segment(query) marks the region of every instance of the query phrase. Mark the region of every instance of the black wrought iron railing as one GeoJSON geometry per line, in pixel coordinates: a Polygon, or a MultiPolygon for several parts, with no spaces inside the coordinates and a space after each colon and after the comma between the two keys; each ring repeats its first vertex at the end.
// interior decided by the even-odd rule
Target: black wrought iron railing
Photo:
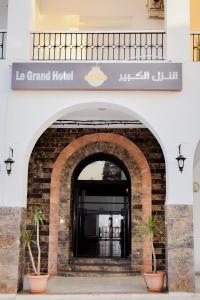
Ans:
{"type": "Polygon", "coordinates": [[[0,59],[5,59],[5,53],[6,41],[6,37],[7,33],[4,31],[0,31],[0,59]]]}
{"type": "Polygon", "coordinates": [[[200,61],[200,33],[193,33],[191,34],[192,44],[193,61],[200,61]]]}
{"type": "Polygon", "coordinates": [[[165,53],[164,52],[164,44],[165,32],[92,32],[94,33],[85,32],[81,33],[32,33],[32,59],[35,60],[164,60],[165,53]]]}

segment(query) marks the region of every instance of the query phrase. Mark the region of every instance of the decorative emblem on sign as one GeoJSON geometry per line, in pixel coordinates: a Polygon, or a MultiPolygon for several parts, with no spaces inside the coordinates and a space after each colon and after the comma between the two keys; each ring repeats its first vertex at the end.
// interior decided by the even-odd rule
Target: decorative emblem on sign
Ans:
{"type": "Polygon", "coordinates": [[[91,67],[93,68],[87,73],[89,74],[86,74],[84,78],[88,83],[90,85],[94,87],[98,87],[102,85],[108,78],[100,68],[101,67],[96,66],[95,67],[91,67]]]}

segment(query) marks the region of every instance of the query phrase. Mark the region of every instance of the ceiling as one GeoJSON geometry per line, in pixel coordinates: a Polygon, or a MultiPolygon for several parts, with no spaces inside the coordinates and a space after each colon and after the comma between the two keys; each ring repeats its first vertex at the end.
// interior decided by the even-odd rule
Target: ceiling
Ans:
{"type": "Polygon", "coordinates": [[[110,109],[112,108],[107,108],[102,105],[97,108],[94,108],[86,109],[67,114],[60,118],[59,120],[83,121],[95,121],[95,124],[97,120],[106,121],[117,120],[122,122],[123,124],[107,124],[103,125],[94,125],[93,123],[89,125],[79,125],[79,126],[75,124],[69,125],[62,125],[62,123],[67,123],[65,122],[58,122],[53,124],[52,127],[71,127],[69,128],[76,127],[89,127],[93,128],[95,127],[104,128],[109,126],[111,128],[144,128],[145,126],[140,122],[139,122],[137,117],[132,114],[133,115],[130,115],[121,111],[110,109]],[[137,121],[133,123],[135,124],[125,124],[124,125],[124,121],[137,121]]]}
{"type": "Polygon", "coordinates": [[[134,9],[135,4],[133,0],[103,0],[99,1],[91,0],[83,0],[85,1],[76,0],[70,1],[72,0],[37,0],[38,8],[41,14],[61,14],[74,15],[89,16],[92,11],[92,15],[101,16],[106,16],[104,15],[113,16],[131,16],[134,9]],[[123,4],[126,3],[126,5],[123,4]]]}
{"type": "Polygon", "coordinates": [[[35,25],[37,29],[56,30],[81,30],[134,30],[159,30],[164,28],[163,19],[161,22],[157,19],[148,18],[147,8],[146,4],[148,0],[103,0],[99,1],[95,0],[42,0],[36,0],[36,21],[35,25]]]}

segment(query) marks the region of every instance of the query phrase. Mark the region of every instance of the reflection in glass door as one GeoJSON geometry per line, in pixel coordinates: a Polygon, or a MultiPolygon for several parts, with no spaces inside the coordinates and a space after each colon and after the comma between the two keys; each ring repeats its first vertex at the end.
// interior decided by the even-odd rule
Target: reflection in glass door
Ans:
{"type": "Polygon", "coordinates": [[[121,230],[123,218],[123,216],[119,215],[98,215],[99,222],[99,251],[98,256],[105,257],[121,257],[122,252],[121,247],[122,246],[121,239],[121,230]]]}

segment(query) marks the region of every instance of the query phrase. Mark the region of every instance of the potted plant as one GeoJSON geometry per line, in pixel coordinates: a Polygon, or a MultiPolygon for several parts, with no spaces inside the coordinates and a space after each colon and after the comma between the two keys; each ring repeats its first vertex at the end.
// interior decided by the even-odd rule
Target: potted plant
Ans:
{"type": "Polygon", "coordinates": [[[40,208],[37,207],[34,212],[33,216],[33,220],[36,231],[36,241],[32,239],[32,232],[30,231],[25,231],[24,234],[24,239],[25,245],[28,249],[29,254],[31,263],[32,265],[33,273],[31,273],[27,275],[29,282],[31,293],[47,293],[46,289],[47,283],[49,276],[48,274],[42,274],[41,271],[41,257],[40,236],[40,224],[43,224],[44,218],[40,209],[40,208]],[[32,251],[31,246],[31,244],[35,244],[37,247],[37,265],[35,262],[32,251]]]}
{"type": "Polygon", "coordinates": [[[144,219],[140,220],[136,226],[136,237],[144,241],[149,242],[152,250],[153,262],[153,271],[151,272],[144,272],[143,274],[148,290],[156,292],[159,292],[163,290],[164,283],[165,273],[164,271],[158,271],[157,268],[157,263],[154,245],[154,242],[155,238],[160,237],[164,237],[164,223],[161,217],[155,216],[156,217],[149,216],[146,222],[144,219]]]}

